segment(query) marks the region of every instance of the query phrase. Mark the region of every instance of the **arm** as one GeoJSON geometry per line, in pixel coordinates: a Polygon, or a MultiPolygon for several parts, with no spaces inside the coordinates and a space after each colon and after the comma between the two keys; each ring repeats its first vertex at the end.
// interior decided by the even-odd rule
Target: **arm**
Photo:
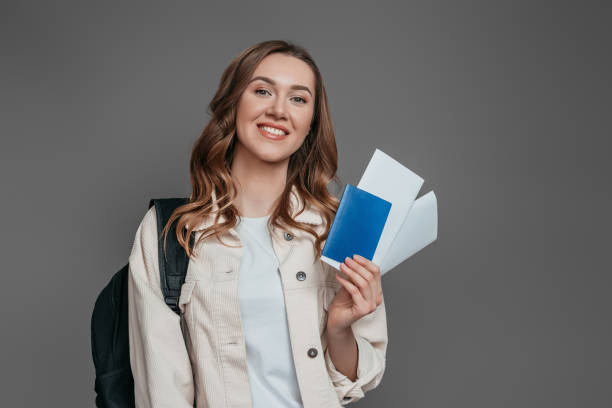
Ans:
{"type": "MultiPolygon", "coordinates": [[[[364,397],[364,393],[378,386],[382,379],[385,368],[386,351],[388,340],[384,297],[381,292],[381,302],[371,313],[367,314],[355,321],[345,330],[327,331],[328,344],[324,354],[328,372],[340,401],[344,405],[358,400],[364,397]]],[[[324,263],[326,269],[331,267],[324,263]]],[[[336,273],[334,269],[331,273],[336,273]]]]}
{"type": "Polygon", "coordinates": [[[155,208],[151,207],[144,217],[137,231],[129,260],[128,299],[129,309],[128,313],[130,360],[134,381],[135,407],[194,407],[194,387],[191,366],[180,326],[180,318],[165,303],[160,285],[155,208]]]}
{"type": "Polygon", "coordinates": [[[331,362],[335,369],[347,376],[347,378],[354,382],[357,376],[358,358],[359,355],[357,343],[352,328],[349,327],[341,332],[333,334],[327,331],[329,356],[330,356],[331,362]]]}

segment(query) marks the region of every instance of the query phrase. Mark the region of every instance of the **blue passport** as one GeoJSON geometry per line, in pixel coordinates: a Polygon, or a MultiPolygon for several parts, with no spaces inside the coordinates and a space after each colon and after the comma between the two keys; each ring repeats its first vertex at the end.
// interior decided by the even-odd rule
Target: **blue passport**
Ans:
{"type": "Polygon", "coordinates": [[[373,258],[391,207],[390,202],[350,184],[347,184],[343,192],[338,208],[323,249],[321,259],[337,269],[347,256],[352,258],[355,253],[370,260],[373,258]]]}

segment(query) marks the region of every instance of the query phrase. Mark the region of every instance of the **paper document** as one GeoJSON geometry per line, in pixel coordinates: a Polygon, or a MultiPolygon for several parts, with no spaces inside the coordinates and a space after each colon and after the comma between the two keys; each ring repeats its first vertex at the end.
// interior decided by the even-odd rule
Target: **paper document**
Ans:
{"type": "Polygon", "coordinates": [[[437,239],[437,201],[434,192],[430,191],[415,201],[380,266],[382,275],[399,264],[437,239]]]}
{"type": "MultiPolygon", "coordinates": [[[[376,149],[361,178],[357,187],[390,202],[391,208],[378,243],[376,250],[372,258],[372,262],[380,266],[381,274],[384,274],[437,239],[438,222],[437,211],[437,198],[432,190],[415,201],[417,195],[424,182],[422,178],[380,150],[376,149]]],[[[337,269],[338,265],[332,265],[337,269]]]]}
{"type": "Polygon", "coordinates": [[[372,260],[375,264],[380,265],[407,215],[424,181],[422,178],[380,150],[376,149],[357,187],[392,203],[392,206],[374,256],[372,260]]]}

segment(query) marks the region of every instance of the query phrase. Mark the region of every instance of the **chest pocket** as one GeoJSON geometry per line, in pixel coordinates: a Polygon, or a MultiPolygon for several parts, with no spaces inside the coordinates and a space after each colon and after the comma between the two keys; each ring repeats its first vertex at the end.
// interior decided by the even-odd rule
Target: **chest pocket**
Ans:
{"type": "Polygon", "coordinates": [[[328,309],[336,293],[341,287],[340,283],[336,281],[335,274],[338,272],[332,267],[320,260],[313,265],[315,278],[316,280],[315,285],[317,289],[319,333],[322,334],[325,329],[327,322],[328,309]]]}
{"type": "Polygon", "coordinates": [[[313,285],[318,286],[338,286],[339,284],[336,280],[335,276],[336,270],[332,267],[320,260],[314,263],[312,267],[312,271],[313,285]]]}
{"type": "Polygon", "coordinates": [[[329,284],[325,283],[317,287],[318,308],[319,334],[322,334],[326,327],[327,321],[328,311],[329,307],[333,300],[335,296],[336,292],[339,288],[335,286],[330,283],[329,284]]]}
{"type": "Polygon", "coordinates": [[[181,315],[184,315],[186,310],[186,306],[190,303],[192,294],[196,283],[195,281],[186,281],[182,286],[178,304],[179,310],[180,308],[181,315]]]}
{"type": "Polygon", "coordinates": [[[187,325],[187,319],[189,319],[193,316],[189,310],[192,296],[196,283],[196,281],[187,281],[182,285],[178,305],[180,312],[180,323],[182,332],[185,339],[187,342],[189,339],[189,331],[187,325]]]}

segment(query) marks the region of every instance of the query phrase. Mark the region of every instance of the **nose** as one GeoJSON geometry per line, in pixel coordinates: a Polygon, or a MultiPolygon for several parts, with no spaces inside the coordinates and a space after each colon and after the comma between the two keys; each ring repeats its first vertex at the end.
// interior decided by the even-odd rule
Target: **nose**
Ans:
{"type": "Polygon", "coordinates": [[[277,118],[286,118],[287,112],[286,114],[286,109],[284,100],[280,97],[275,97],[271,102],[268,108],[267,113],[277,118]]]}

